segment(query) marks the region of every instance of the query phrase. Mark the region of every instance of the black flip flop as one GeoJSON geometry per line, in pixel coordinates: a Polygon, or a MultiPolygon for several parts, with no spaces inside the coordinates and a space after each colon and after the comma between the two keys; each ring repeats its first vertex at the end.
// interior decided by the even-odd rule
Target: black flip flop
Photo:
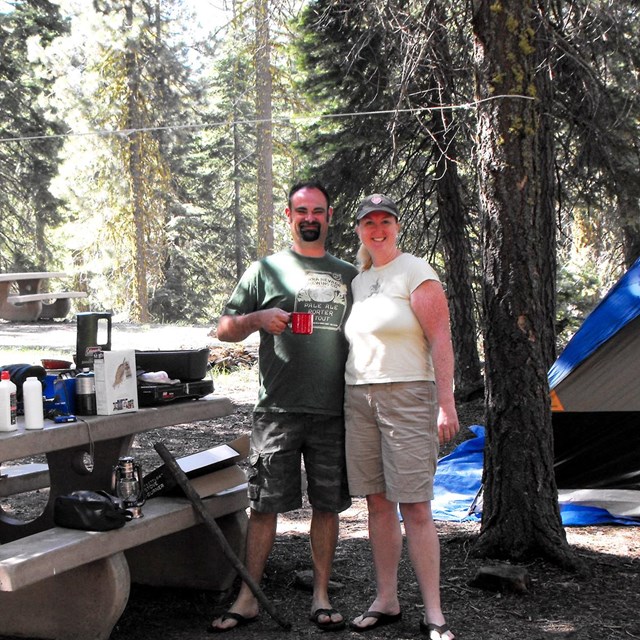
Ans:
{"type": "Polygon", "coordinates": [[[237,624],[228,628],[224,628],[214,627],[210,625],[207,629],[207,633],[223,633],[232,631],[235,629],[254,623],[258,618],[258,616],[248,617],[243,616],[240,614],[228,611],[224,613],[220,618],[222,622],[229,619],[235,620],[237,624]]]}
{"type": "Polygon", "coordinates": [[[438,625],[431,623],[426,623],[422,620],[420,620],[420,631],[422,635],[430,636],[431,631],[435,631],[442,635],[450,631],[449,627],[446,623],[442,625],[438,625]]]}
{"type": "Polygon", "coordinates": [[[367,618],[374,618],[376,621],[372,624],[365,627],[361,627],[351,622],[349,626],[353,630],[361,632],[365,632],[400,621],[402,614],[401,612],[394,614],[388,614],[376,611],[368,611],[362,615],[362,621],[367,618]]]}
{"type": "Polygon", "coordinates": [[[331,615],[340,613],[335,609],[318,608],[312,614],[309,619],[312,622],[321,630],[326,631],[336,631],[344,629],[346,625],[345,620],[335,621],[331,621],[331,615]],[[322,615],[329,617],[329,620],[325,622],[320,622],[318,617],[322,615]]]}

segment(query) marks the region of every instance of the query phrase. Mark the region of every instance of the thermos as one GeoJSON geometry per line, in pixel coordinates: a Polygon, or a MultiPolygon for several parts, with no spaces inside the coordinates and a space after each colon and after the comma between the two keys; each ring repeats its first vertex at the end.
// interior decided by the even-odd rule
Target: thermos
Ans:
{"type": "Polygon", "coordinates": [[[25,429],[42,429],[44,426],[44,404],[43,387],[41,381],[36,377],[28,377],[24,382],[22,386],[24,409],[25,429]]]}
{"type": "Polygon", "coordinates": [[[96,403],[95,380],[94,373],[85,367],[82,372],[76,375],[75,380],[75,411],[77,415],[96,415],[97,409],[96,403]]]}
{"type": "Polygon", "coordinates": [[[112,314],[109,312],[84,312],[76,314],[77,326],[77,335],[75,360],[77,369],[82,369],[86,368],[93,369],[93,353],[98,350],[107,351],[111,351],[111,340],[112,314]],[[106,335],[106,342],[102,344],[98,343],[99,338],[106,335]]]}

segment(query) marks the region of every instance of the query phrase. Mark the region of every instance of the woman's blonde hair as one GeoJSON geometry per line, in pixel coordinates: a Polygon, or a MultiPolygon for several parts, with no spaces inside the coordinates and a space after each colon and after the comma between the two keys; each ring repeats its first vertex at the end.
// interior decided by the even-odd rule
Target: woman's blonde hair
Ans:
{"type": "Polygon", "coordinates": [[[358,268],[361,272],[368,270],[372,267],[372,260],[371,256],[369,252],[363,244],[361,244],[357,253],[356,262],[358,268]]]}

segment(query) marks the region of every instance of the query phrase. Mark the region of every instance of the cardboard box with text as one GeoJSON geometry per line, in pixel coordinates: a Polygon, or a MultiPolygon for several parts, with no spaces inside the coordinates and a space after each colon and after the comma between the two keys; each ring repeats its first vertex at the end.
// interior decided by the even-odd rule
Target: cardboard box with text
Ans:
{"type": "Polygon", "coordinates": [[[138,403],[135,354],[135,350],[120,350],[116,351],[99,351],[94,354],[94,370],[96,394],[96,407],[98,415],[110,415],[138,411],[138,403]]]}

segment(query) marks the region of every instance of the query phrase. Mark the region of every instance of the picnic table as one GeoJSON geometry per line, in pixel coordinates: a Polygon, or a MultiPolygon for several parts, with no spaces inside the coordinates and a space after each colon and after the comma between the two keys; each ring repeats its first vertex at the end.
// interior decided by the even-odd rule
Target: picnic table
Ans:
{"type": "Polygon", "coordinates": [[[44,319],[65,318],[70,311],[72,298],[87,298],[86,292],[72,291],[44,291],[44,285],[53,279],[61,279],[69,277],[65,272],[17,272],[13,273],[0,273],[0,318],[16,322],[30,322],[44,319]]]}
{"type": "MultiPolygon", "coordinates": [[[[48,465],[50,489],[48,501],[42,513],[30,522],[20,521],[0,509],[0,636],[13,635],[41,638],[106,640],[126,606],[132,581],[159,586],[193,587],[216,590],[230,588],[236,572],[225,558],[186,497],[153,497],[143,508],[143,517],[129,522],[123,528],[105,532],[91,532],[55,527],[52,508],[56,497],[79,489],[110,490],[112,469],[120,456],[127,454],[135,435],[152,429],[228,415],[233,412],[233,405],[228,398],[214,396],[210,398],[174,403],[111,416],[87,416],[76,422],[59,424],[45,419],[44,430],[26,430],[20,416],[17,431],[0,433],[0,450],[3,461],[16,461],[45,453],[48,465]],[[85,464],[88,453],[92,464],[85,464]]],[[[216,519],[238,556],[243,553],[247,516],[246,484],[235,484],[245,474],[235,465],[216,474],[230,473],[230,490],[204,499],[208,510],[216,519]]],[[[11,478],[0,478],[0,484],[11,478]]]]}

